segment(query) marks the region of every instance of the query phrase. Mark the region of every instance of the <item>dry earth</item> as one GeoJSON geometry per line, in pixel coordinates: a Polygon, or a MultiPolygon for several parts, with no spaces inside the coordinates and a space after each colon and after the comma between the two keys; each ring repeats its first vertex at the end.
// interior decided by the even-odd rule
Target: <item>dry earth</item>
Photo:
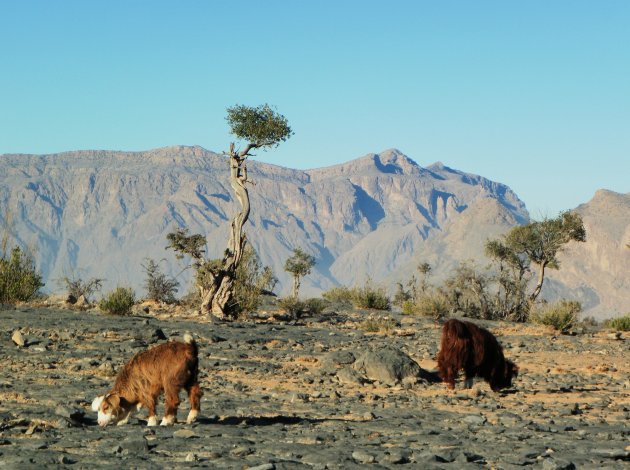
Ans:
{"type": "MultiPolygon", "coordinates": [[[[183,468],[192,467],[272,469],[377,468],[557,468],[630,468],[630,342],[596,329],[572,336],[557,335],[543,327],[483,322],[498,336],[508,356],[519,364],[521,373],[513,389],[495,395],[484,382],[476,381],[472,389],[450,391],[432,380],[440,330],[432,320],[391,314],[398,326],[384,333],[366,333],[362,328],[367,312],[331,312],[294,322],[263,312],[246,321],[235,323],[210,323],[194,314],[164,312],[154,309],[127,317],[106,316],[97,311],[80,311],[51,307],[0,307],[0,468],[183,468]],[[99,427],[90,408],[91,399],[111,386],[116,370],[135,353],[170,337],[181,337],[186,330],[194,334],[200,347],[203,395],[201,420],[192,425],[148,428],[142,411],[125,426],[99,427]],[[394,384],[371,380],[352,367],[353,361],[367,351],[384,351],[393,348],[406,353],[429,373],[394,384]],[[11,336],[19,330],[25,345],[18,346],[11,336]]],[[[182,401],[178,418],[186,417],[188,402],[182,401]]]]}

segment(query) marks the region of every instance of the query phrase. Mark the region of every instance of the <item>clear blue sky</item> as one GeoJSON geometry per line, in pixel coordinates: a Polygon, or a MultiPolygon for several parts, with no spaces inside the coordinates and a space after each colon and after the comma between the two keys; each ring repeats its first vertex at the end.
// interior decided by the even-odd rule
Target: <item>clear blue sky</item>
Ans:
{"type": "Polygon", "coordinates": [[[508,184],[525,202],[533,215],[551,215],[589,200],[598,187],[630,193],[630,1],[588,0],[501,1],[239,0],[174,0],[170,1],[112,0],[0,0],[0,153],[49,153],[80,149],[142,150],[172,145],[199,145],[218,152],[227,148],[230,138],[224,117],[226,106],[270,103],[288,118],[296,134],[285,145],[257,156],[261,160],[295,168],[312,168],[341,162],[396,146],[423,166],[437,161],[508,184]]]}

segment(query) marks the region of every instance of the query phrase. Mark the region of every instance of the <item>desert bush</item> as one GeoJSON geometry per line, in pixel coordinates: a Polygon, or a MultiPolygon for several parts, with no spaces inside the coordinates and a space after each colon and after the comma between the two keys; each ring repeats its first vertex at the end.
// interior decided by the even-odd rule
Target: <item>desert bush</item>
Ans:
{"type": "Polygon", "coordinates": [[[329,306],[330,302],[324,299],[318,298],[310,298],[304,301],[307,311],[312,315],[316,315],[321,313],[325,308],[329,306]]]}
{"type": "Polygon", "coordinates": [[[302,301],[297,297],[293,296],[290,296],[278,299],[278,306],[282,309],[289,313],[292,317],[297,318],[306,310],[306,303],[302,301]]]}
{"type": "Polygon", "coordinates": [[[36,270],[33,258],[16,245],[11,251],[9,255],[0,257],[0,302],[7,303],[13,303],[19,301],[28,301],[35,297],[38,293],[40,288],[44,286],[41,275],[36,270]]]}
{"type": "Polygon", "coordinates": [[[99,303],[99,307],[101,310],[113,315],[125,315],[130,314],[132,308],[135,303],[135,293],[132,288],[122,287],[118,287],[107,294],[99,303]]]}
{"type": "Polygon", "coordinates": [[[325,300],[317,298],[311,298],[303,301],[294,296],[289,296],[278,300],[277,305],[295,318],[298,318],[305,314],[315,315],[320,313],[328,306],[329,302],[325,300]]]}
{"type": "Polygon", "coordinates": [[[245,313],[255,311],[260,304],[261,295],[271,293],[278,281],[274,274],[272,269],[268,266],[263,267],[259,257],[255,250],[249,244],[245,247],[241,261],[237,268],[234,293],[234,309],[239,315],[245,313]]]}
{"type": "Polygon", "coordinates": [[[398,282],[396,285],[396,291],[393,297],[392,301],[392,305],[403,308],[405,303],[412,301],[412,293],[408,290],[405,289],[402,283],[398,282]]]}
{"type": "Polygon", "coordinates": [[[147,261],[146,265],[142,265],[147,276],[145,280],[144,287],[147,292],[146,299],[171,304],[176,302],[176,299],[175,295],[178,289],[179,282],[163,273],[160,269],[159,264],[149,257],[147,261]]]}
{"type": "Polygon", "coordinates": [[[630,331],[630,314],[620,317],[610,319],[605,322],[605,326],[612,328],[618,331],[630,331]]]}
{"type": "Polygon", "coordinates": [[[335,287],[323,293],[322,296],[325,300],[336,303],[352,304],[353,290],[345,286],[341,286],[339,287],[335,287]]]}
{"type": "Polygon", "coordinates": [[[580,303],[576,301],[563,300],[551,304],[538,305],[533,308],[530,317],[533,322],[540,324],[551,326],[558,331],[564,332],[567,331],[577,323],[577,317],[582,308],[580,303]]]}
{"type": "Polygon", "coordinates": [[[450,306],[448,300],[443,295],[438,292],[428,292],[419,296],[415,302],[409,300],[403,304],[403,313],[419,315],[432,318],[438,320],[447,316],[450,312],[450,306]]]}
{"type": "Polygon", "coordinates": [[[388,296],[385,288],[381,286],[375,286],[369,278],[363,287],[356,287],[352,290],[352,294],[351,298],[354,305],[359,308],[379,310],[391,310],[391,304],[389,296],[388,296]]]}
{"type": "Polygon", "coordinates": [[[367,332],[377,333],[381,332],[386,333],[390,332],[399,326],[396,320],[387,316],[370,314],[367,319],[360,323],[361,329],[367,332]]]}
{"type": "Polygon", "coordinates": [[[89,302],[89,298],[96,292],[99,291],[102,285],[103,279],[93,278],[87,281],[83,281],[82,279],[74,277],[70,278],[66,276],[58,281],[61,286],[66,290],[68,297],[74,299],[73,304],[82,296],[89,302]]]}

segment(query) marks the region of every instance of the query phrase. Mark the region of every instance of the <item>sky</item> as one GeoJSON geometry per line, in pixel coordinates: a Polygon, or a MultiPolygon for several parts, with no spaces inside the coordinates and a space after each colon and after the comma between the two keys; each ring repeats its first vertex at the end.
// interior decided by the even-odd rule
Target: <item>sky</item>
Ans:
{"type": "Polygon", "coordinates": [[[630,2],[625,0],[481,1],[365,0],[171,0],[0,0],[0,153],[46,154],[71,150],[94,149],[138,151],[173,145],[197,145],[221,153],[233,139],[225,120],[226,108],[237,104],[256,106],[268,102],[287,118],[296,134],[277,148],[257,154],[255,159],[300,170],[331,165],[395,147],[424,167],[439,160],[449,167],[483,176],[511,186],[535,218],[554,216],[591,199],[598,188],[630,193],[630,2]]]}

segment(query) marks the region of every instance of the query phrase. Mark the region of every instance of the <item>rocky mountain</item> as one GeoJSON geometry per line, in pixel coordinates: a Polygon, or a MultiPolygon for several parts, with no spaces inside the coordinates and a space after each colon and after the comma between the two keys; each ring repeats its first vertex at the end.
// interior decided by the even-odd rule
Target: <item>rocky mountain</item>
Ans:
{"type": "Polygon", "coordinates": [[[557,271],[549,271],[549,283],[543,287],[543,296],[554,298],[561,297],[577,299],[581,301],[587,314],[599,319],[630,313],[630,193],[622,194],[600,189],[589,202],[581,205],[575,209],[583,218],[588,240],[584,243],[572,242],[560,257],[561,269],[557,271]]]}
{"type": "MultiPolygon", "coordinates": [[[[252,210],[246,231],[264,264],[272,265],[281,282],[279,292],[288,293],[290,282],[282,266],[294,247],[301,247],[316,256],[319,263],[304,283],[304,295],[311,295],[339,284],[363,283],[369,275],[374,281],[403,279],[413,272],[419,256],[433,264],[438,273],[452,266],[458,259],[480,257],[485,239],[529,219],[524,205],[508,187],[481,177],[457,171],[438,163],[423,168],[398,150],[388,150],[335,166],[305,171],[294,170],[253,161],[249,162],[249,175],[256,184],[250,187],[252,210]]],[[[179,275],[186,290],[189,273],[165,248],[167,234],[180,226],[208,236],[208,254],[219,257],[225,247],[229,223],[237,207],[227,180],[227,159],[199,147],[173,147],[141,152],[80,151],[51,155],[0,155],[0,214],[16,241],[32,250],[51,291],[59,288],[54,280],[65,276],[106,278],[108,287],[129,283],[141,293],[144,276],[142,265],[147,257],[167,260],[162,266],[168,272],[179,275]]]]}
{"type": "MultiPolygon", "coordinates": [[[[435,280],[444,276],[461,260],[473,259],[484,265],[483,246],[486,238],[499,236],[513,226],[530,220],[525,206],[507,186],[436,163],[422,167],[399,151],[392,149],[331,167],[302,171],[251,161],[249,167],[252,212],[246,230],[263,263],[272,266],[281,283],[276,291],[287,295],[291,281],[282,266],[294,247],[301,247],[317,257],[317,265],[303,283],[303,295],[315,295],[336,285],[362,284],[368,277],[392,287],[396,281],[408,280],[420,260],[431,263],[435,280]]],[[[106,278],[105,289],[130,284],[142,296],[146,258],[163,259],[162,268],[180,279],[182,295],[189,289],[190,271],[166,249],[166,235],[179,226],[208,237],[208,255],[218,258],[225,248],[230,220],[238,208],[228,182],[227,158],[199,147],[171,147],[142,152],[80,151],[49,155],[0,155],[0,220],[19,244],[32,250],[50,291],[60,290],[57,280],[63,277],[106,278]]],[[[589,266],[565,262],[562,270],[548,286],[549,297],[570,291],[588,299],[589,308],[601,303],[608,294],[591,294],[606,285],[617,285],[602,278],[595,281],[584,274],[589,266]]],[[[606,236],[628,241],[627,204],[619,209],[626,216],[625,239],[609,232],[608,223],[617,228],[618,214],[601,212],[592,202],[582,208],[586,221],[598,214],[588,240],[601,230],[602,237],[596,248],[587,243],[583,249],[606,270],[600,251],[609,249],[606,236]]],[[[615,264],[620,256],[612,253],[608,263],[615,264]]],[[[617,211],[617,206],[610,202],[610,211],[617,211]]]]}

